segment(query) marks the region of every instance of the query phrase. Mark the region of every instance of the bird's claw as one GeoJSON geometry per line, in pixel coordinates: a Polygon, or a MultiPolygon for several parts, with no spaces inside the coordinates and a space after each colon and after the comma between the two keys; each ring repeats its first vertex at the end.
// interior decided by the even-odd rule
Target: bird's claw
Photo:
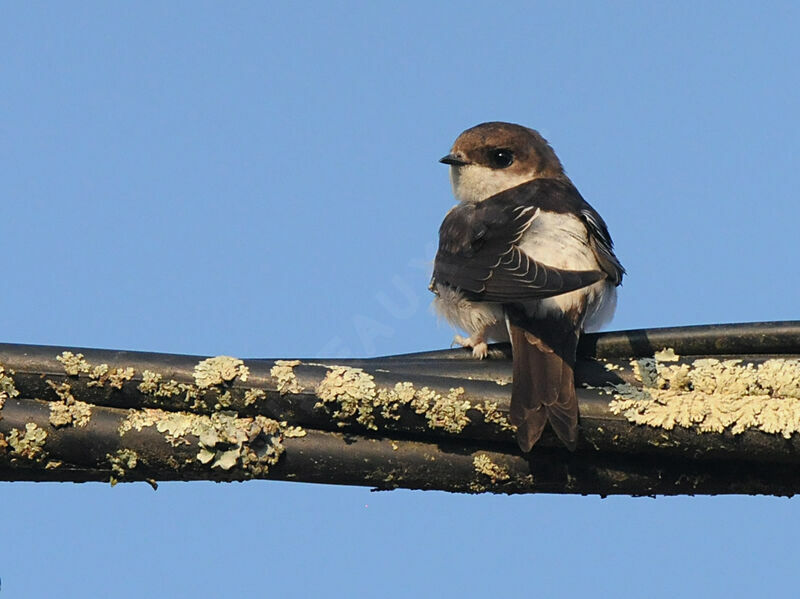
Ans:
{"type": "Polygon", "coordinates": [[[488,344],[479,337],[472,337],[466,338],[456,334],[450,347],[457,345],[467,348],[472,348],[473,357],[477,359],[485,359],[488,355],[488,344]]]}
{"type": "Polygon", "coordinates": [[[485,359],[488,355],[488,344],[485,342],[480,342],[473,345],[472,348],[473,357],[480,360],[485,359]]]}

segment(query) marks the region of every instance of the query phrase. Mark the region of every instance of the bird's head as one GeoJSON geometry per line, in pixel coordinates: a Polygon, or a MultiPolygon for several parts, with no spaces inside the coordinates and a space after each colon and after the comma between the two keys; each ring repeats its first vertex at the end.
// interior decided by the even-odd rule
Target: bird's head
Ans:
{"type": "Polygon", "coordinates": [[[456,140],[449,154],[439,160],[450,166],[450,175],[454,193],[458,200],[464,202],[479,202],[505,190],[538,178],[553,178],[566,179],[562,165],[552,148],[537,131],[515,124],[500,122],[487,122],[465,130],[456,140]]]}

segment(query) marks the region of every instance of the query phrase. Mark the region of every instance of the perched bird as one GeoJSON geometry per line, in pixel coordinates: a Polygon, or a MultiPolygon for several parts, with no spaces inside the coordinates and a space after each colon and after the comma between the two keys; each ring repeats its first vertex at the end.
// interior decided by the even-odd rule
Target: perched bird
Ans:
{"type": "Polygon", "coordinates": [[[520,448],[527,453],[539,439],[548,420],[565,445],[573,451],[577,443],[578,410],[573,371],[579,334],[584,330],[597,328],[612,317],[616,303],[616,290],[625,272],[613,251],[613,243],[603,219],[579,194],[550,145],[537,131],[515,124],[489,121],[464,131],[441,162],[450,166],[450,179],[458,204],[448,212],[439,230],[439,244],[431,283],[435,310],[457,328],[467,331],[468,337],[455,336],[455,343],[472,348],[474,357],[483,358],[488,354],[487,340],[511,341],[513,357],[513,379],[510,415],[520,448]]]}

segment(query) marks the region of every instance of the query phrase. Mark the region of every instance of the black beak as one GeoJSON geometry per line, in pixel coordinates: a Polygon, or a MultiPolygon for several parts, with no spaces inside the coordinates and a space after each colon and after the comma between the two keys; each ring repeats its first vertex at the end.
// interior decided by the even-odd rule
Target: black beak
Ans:
{"type": "Polygon", "coordinates": [[[438,162],[454,166],[462,166],[470,163],[461,157],[455,154],[451,153],[441,158],[438,162]]]}

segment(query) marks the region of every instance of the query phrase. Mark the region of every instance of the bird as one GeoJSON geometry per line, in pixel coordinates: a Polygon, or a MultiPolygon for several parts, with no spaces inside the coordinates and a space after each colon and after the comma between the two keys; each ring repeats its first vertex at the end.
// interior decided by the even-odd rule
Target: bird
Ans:
{"type": "Polygon", "coordinates": [[[611,319],[616,308],[617,290],[626,272],[614,252],[613,242],[603,218],[579,193],[550,144],[535,130],[517,124],[502,122],[486,122],[463,131],[440,162],[449,166],[451,184],[457,203],[446,215],[439,230],[439,244],[434,262],[430,290],[434,293],[433,310],[468,336],[455,335],[454,343],[471,349],[475,359],[488,357],[488,341],[511,341],[513,363],[510,415],[520,449],[527,454],[540,438],[548,421],[558,438],[573,452],[578,440],[578,407],[573,374],[579,337],[584,330],[595,330],[611,319]]]}

